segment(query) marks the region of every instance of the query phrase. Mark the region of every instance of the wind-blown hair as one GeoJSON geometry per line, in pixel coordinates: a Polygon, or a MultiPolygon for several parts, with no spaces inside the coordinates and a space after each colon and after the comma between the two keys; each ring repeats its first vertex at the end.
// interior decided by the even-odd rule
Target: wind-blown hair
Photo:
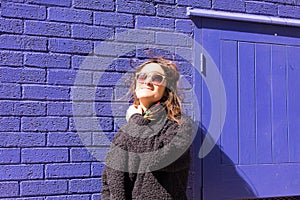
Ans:
{"type": "MultiPolygon", "coordinates": [[[[160,58],[153,58],[143,63],[136,68],[136,73],[140,72],[144,66],[145,66],[150,63],[156,63],[160,65],[164,71],[165,72],[166,82],[166,86],[164,94],[161,100],[166,108],[168,118],[175,121],[180,124],[180,116],[182,112],[181,99],[178,94],[178,81],[180,77],[180,75],[177,67],[174,62],[171,61],[163,58],[158,57],[160,58]]],[[[134,77],[134,80],[131,85],[129,93],[130,92],[134,93],[133,94],[133,104],[135,105],[139,105],[139,100],[136,95],[135,93],[136,85],[136,80],[134,77]]]]}

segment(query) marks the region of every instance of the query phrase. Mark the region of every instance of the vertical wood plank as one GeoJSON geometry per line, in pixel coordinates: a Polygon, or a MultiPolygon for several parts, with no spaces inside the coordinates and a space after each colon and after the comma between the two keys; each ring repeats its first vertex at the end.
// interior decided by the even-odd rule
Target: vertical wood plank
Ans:
{"type": "Polygon", "coordinates": [[[300,144],[299,146],[300,138],[300,94],[299,90],[300,82],[300,47],[288,47],[287,50],[288,75],[288,124],[289,136],[290,158],[290,162],[300,162],[300,144]]]}
{"type": "Polygon", "coordinates": [[[257,148],[257,163],[272,163],[272,145],[271,112],[271,48],[270,44],[256,44],[255,57],[256,57],[255,62],[256,62],[255,67],[255,78],[256,82],[255,86],[256,92],[256,126],[257,148]]]}
{"type": "Polygon", "coordinates": [[[285,46],[281,45],[273,45],[272,48],[272,64],[271,62],[272,68],[272,129],[273,137],[272,135],[273,141],[273,162],[276,163],[289,162],[288,134],[287,119],[287,92],[286,87],[287,89],[286,70],[286,50],[285,46]]]}
{"type": "Polygon", "coordinates": [[[255,75],[254,66],[255,61],[254,48],[254,44],[243,42],[239,42],[239,61],[238,65],[239,75],[239,152],[239,158],[240,164],[252,164],[256,163],[256,146],[255,123],[255,99],[254,92],[255,94],[254,81],[254,73],[255,75]]]}
{"type": "Polygon", "coordinates": [[[225,121],[221,137],[222,155],[222,164],[238,164],[238,120],[237,90],[237,41],[221,41],[221,60],[220,71],[222,75],[223,81],[225,86],[227,103],[227,109],[225,121]],[[226,155],[231,159],[231,163],[226,159],[226,155]]]}

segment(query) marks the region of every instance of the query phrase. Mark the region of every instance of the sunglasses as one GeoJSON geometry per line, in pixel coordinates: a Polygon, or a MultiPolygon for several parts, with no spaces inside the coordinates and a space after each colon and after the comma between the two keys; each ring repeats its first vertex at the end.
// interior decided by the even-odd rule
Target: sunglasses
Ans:
{"type": "Polygon", "coordinates": [[[148,81],[153,84],[156,85],[162,85],[165,79],[165,76],[160,74],[154,73],[138,73],[137,72],[136,77],[137,82],[142,83],[146,83],[144,82],[148,81]]]}

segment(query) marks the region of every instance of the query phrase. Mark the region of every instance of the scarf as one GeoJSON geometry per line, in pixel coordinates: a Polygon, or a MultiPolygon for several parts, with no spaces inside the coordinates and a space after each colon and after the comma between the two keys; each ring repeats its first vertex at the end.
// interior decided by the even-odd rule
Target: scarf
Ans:
{"type": "Polygon", "coordinates": [[[148,109],[144,112],[144,118],[148,119],[152,121],[153,120],[155,120],[159,118],[164,114],[166,114],[163,112],[167,112],[165,110],[165,106],[160,101],[154,104],[148,109]]]}

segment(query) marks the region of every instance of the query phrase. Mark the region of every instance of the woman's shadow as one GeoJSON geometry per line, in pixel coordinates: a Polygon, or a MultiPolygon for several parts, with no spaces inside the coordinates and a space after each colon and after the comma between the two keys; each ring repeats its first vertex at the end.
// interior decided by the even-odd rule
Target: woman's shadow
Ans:
{"type": "Polygon", "coordinates": [[[214,141],[210,138],[211,145],[214,145],[212,149],[208,155],[203,158],[199,158],[199,152],[203,141],[205,137],[209,137],[206,128],[200,123],[196,124],[198,127],[197,133],[193,141],[192,145],[192,149],[191,153],[192,159],[190,170],[189,182],[187,190],[188,198],[190,200],[223,200],[246,199],[250,199],[256,197],[254,188],[250,186],[250,184],[246,182],[238,172],[235,167],[234,163],[230,159],[214,141]]]}

